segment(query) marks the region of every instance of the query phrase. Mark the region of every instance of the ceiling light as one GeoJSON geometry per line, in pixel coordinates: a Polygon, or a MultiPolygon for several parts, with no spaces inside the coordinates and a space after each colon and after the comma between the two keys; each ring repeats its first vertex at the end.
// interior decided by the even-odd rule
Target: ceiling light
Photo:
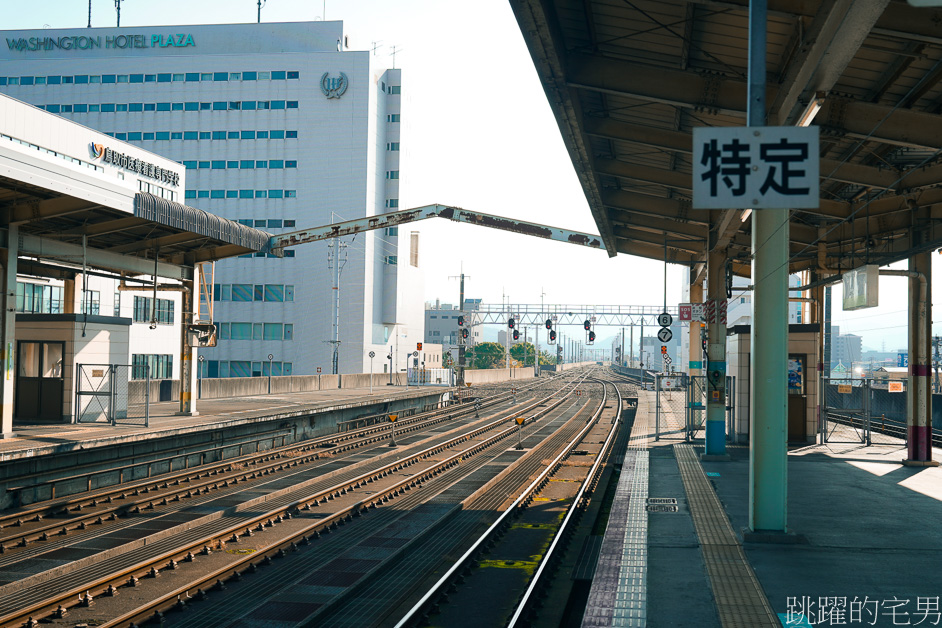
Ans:
{"type": "Polygon", "coordinates": [[[814,97],[809,101],[795,125],[801,127],[805,127],[810,126],[818,112],[819,112],[825,102],[826,96],[825,92],[815,92],[814,97]]]}

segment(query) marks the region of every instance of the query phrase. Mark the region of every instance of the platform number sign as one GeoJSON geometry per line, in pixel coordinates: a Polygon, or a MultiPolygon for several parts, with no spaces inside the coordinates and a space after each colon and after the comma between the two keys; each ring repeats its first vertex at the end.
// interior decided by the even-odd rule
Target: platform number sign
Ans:
{"type": "Polygon", "coordinates": [[[790,127],[698,127],[693,130],[693,208],[698,209],[722,209],[819,208],[819,131],[817,126],[805,127],[790,127]]]}
{"type": "Polygon", "coordinates": [[[657,334],[658,341],[665,343],[669,342],[672,338],[672,332],[669,328],[673,321],[672,316],[667,312],[663,312],[657,316],[657,323],[661,326],[657,334]]]}

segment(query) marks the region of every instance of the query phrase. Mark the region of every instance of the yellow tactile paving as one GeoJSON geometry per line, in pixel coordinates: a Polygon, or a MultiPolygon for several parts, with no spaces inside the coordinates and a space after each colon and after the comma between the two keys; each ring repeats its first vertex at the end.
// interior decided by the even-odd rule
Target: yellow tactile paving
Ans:
{"type": "Polygon", "coordinates": [[[724,628],[780,628],[781,624],[771,607],[752,569],[716,495],[690,445],[677,443],[674,448],[688,500],[688,504],[697,533],[721,622],[724,628]]]}

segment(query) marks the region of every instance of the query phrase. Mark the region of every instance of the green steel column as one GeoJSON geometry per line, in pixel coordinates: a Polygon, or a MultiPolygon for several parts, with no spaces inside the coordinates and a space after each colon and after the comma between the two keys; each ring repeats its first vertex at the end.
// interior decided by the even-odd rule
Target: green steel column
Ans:
{"type": "MultiPolygon", "coordinates": [[[[751,343],[751,402],[749,510],[749,527],[753,530],[785,532],[787,508],[787,451],[786,447],[788,273],[789,213],[788,209],[757,209],[752,216],[752,277],[754,286],[751,343]]],[[[749,27],[749,87],[747,109],[748,126],[764,126],[766,119],[766,56],[767,0],[750,0],[749,27]]]]}
{"type": "Polygon", "coordinates": [[[726,250],[713,249],[708,254],[707,281],[708,298],[716,304],[715,317],[712,322],[707,321],[708,347],[708,360],[706,376],[707,413],[705,431],[705,458],[726,458],[726,377],[727,373],[726,346],[727,324],[721,321],[720,304],[726,302],[726,264],[728,256],[726,250]]]}

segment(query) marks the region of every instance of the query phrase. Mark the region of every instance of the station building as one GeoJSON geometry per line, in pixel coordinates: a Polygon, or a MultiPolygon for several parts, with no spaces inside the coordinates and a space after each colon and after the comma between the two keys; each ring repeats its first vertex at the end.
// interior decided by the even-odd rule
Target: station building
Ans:
{"type": "MultiPolygon", "coordinates": [[[[175,161],[186,168],[186,186],[179,200],[244,224],[276,234],[387,212],[400,207],[401,70],[376,68],[369,52],[348,50],[342,22],[289,23],[10,31],[2,32],[0,91],[175,161]]],[[[285,259],[259,252],[216,263],[213,293],[220,345],[205,352],[204,377],[267,376],[271,354],[272,375],[330,373],[335,324],[339,323],[339,369],[343,374],[369,371],[369,351],[385,356],[393,349],[395,370],[405,370],[409,353],[394,348],[423,341],[422,275],[419,270],[418,232],[403,235],[395,228],[360,234],[339,244],[320,242],[286,251],[285,259]],[[340,264],[339,316],[334,314],[334,265],[340,264]]],[[[389,362],[375,359],[374,366],[386,370],[389,362]]]]}

